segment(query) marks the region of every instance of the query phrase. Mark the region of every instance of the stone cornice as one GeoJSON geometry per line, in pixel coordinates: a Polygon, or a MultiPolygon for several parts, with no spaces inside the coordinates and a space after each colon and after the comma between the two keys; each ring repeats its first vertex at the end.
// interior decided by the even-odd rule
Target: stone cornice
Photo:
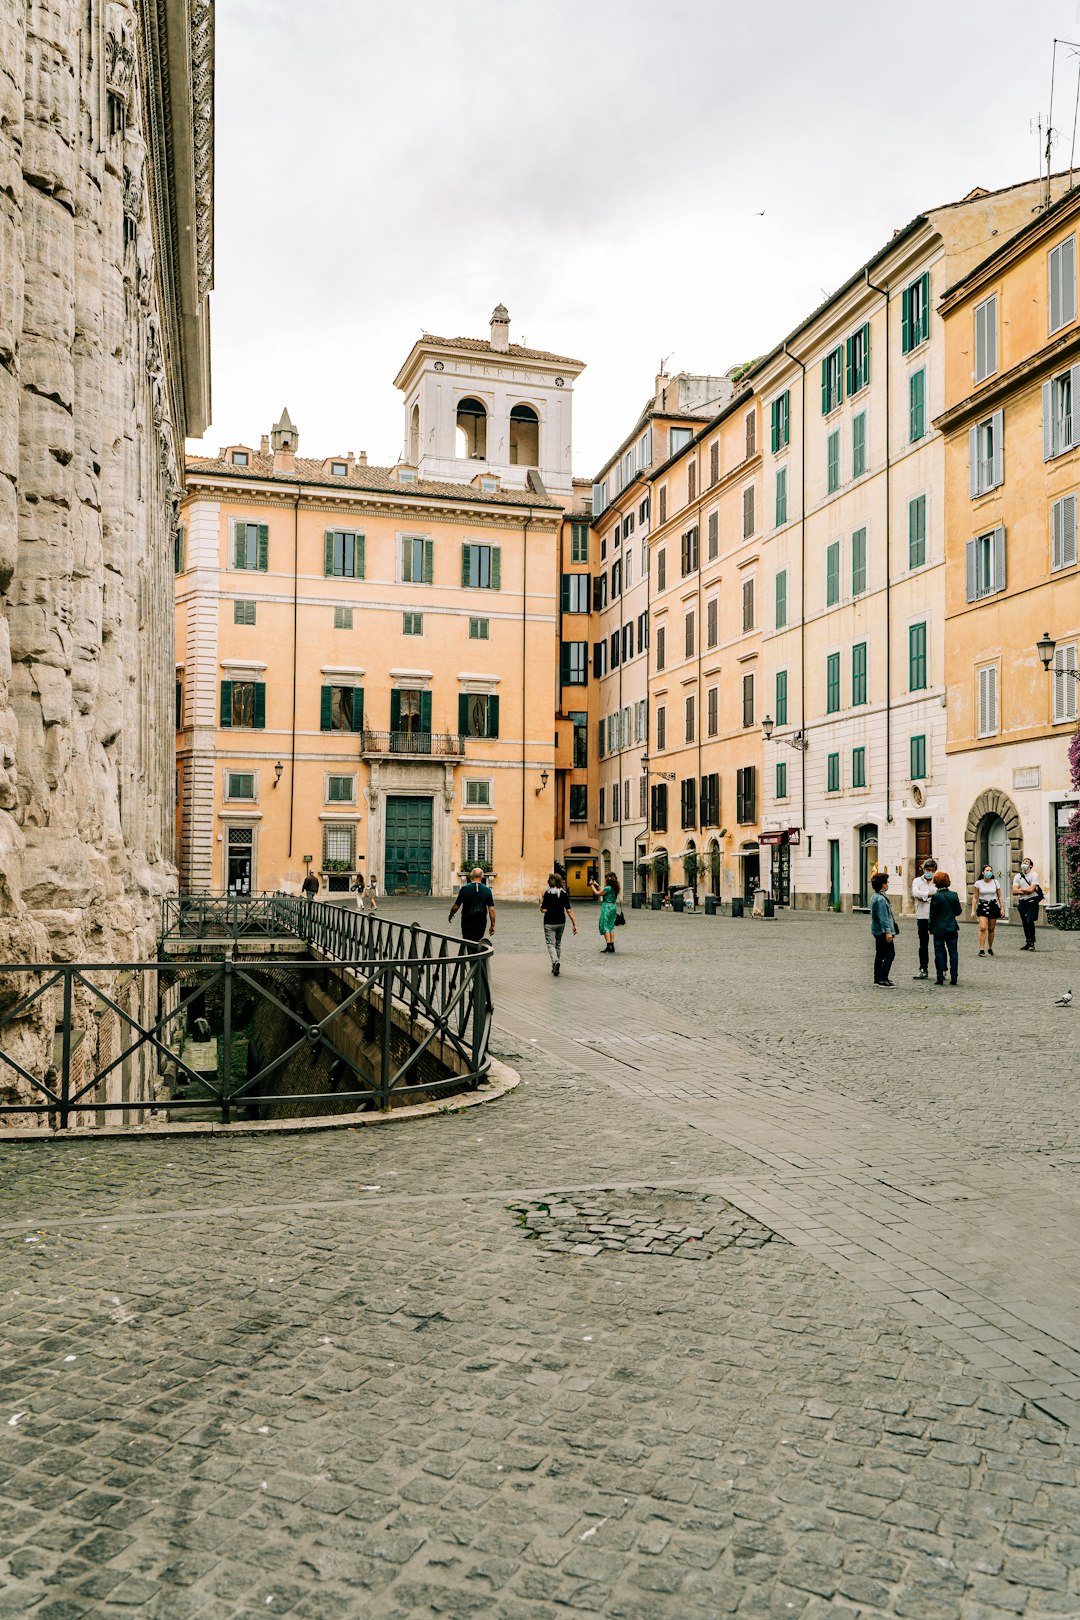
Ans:
{"type": "MultiPolygon", "coordinates": [[[[454,522],[468,528],[495,528],[519,531],[530,510],[516,507],[513,511],[492,512],[471,504],[459,506],[450,499],[445,503],[413,499],[399,505],[380,492],[328,490],[325,495],[307,490],[299,502],[299,511],[341,519],[346,514],[358,518],[381,517],[416,528],[423,522],[454,522]]],[[[242,506],[293,511],[297,501],[279,489],[270,493],[250,484],[237,484],[203,473],[191,473],[189,468],[183,508],[203,497],[242,506]]],[[[564,514],[548,508],[540,514],[533,513],[529,530],[557,534],[564,514]]]]}

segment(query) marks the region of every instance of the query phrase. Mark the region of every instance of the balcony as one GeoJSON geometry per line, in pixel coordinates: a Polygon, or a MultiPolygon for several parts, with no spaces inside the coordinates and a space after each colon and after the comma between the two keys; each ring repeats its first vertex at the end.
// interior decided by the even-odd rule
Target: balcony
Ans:
{"type": "Polygon", "coordinates": [[[463,758],[465,754],[465,737],[454,734],[439,734],[428,732],[374,731],[365,729],[360,736],[360,749],[362,757],[381,757],[430,759],[435,758],[463,758]]]}

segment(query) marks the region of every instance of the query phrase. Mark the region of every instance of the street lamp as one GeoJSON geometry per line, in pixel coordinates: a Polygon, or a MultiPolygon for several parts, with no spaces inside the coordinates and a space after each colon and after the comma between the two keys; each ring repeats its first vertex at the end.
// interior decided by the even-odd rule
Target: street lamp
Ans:
{"type": "Polygon", "coordinates": [[[549,772],[543,768],[540,774],[541,786],[533,790],[537,797],[545,790],[549,779],[549,772]]]}
{"type": "Polygon", "coordinates": [[[278,760],[275,764],[274,769],[274,781],[272,785],[276,789],[284,770],[284,765],[282,761],[278,760]]]}
{"type": "MultiPolygon", "coordinates": [[[[798,729],[790,736],[777,736],[775,741],[785,743],[799,751],[807,751],[809,744],[803,729],[798,729]]],[[[762,732],[767,741],[772,739],[775,728],[775,722],[767,713],[762,720],[762,732]]]]}
{"type": "MultiPolygon", "coordinates": [[[[1036,649],[1045,670],[1049,673],[1054,662],[1056,647],[1056,640],[1045,630],[1042,637],[1036,644],[1036,649]]],[[[1066,665],[1054,668],[1053,674],[1069,674],[1080,683],[1080,669],[1066,665]]]]}

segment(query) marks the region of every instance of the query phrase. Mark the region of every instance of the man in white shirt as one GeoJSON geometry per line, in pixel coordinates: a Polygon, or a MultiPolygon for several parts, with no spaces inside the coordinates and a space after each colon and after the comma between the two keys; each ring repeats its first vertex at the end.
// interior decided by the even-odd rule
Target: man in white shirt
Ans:
{"type": "Polygon", "coordinates": [[[919,971],[912,977],[916,979],[928,979],[930,941],[930,928],[929,923],[930,901],[935,892],[934,875],[937,869],[937,862],[929,856],[922,864],[921,871],[912,882],[912,890],[918,934],[919,971]]]}
{"type": "Polygon", "coordinates": [[[1025,942],[1021,950],[1035,950],[1035,930],[1042,893],[1039,876],[1030,858],[1024,857],[1019,871],[1013,879],[1013,894],[1017,901],[1025,936],[1025,942]]]}

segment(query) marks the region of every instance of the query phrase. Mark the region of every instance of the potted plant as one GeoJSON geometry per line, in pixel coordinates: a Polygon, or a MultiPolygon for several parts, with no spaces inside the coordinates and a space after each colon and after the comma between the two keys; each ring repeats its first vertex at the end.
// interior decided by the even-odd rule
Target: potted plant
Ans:
{"type": "Polygon", "coordinates": [[[722,867],[722,855],[719,847],[713,847],[708,850],[706,857],[706,864],[710,882],[710,893],[705,896],[705,910],[707,915],[715,915],[719,905],[720,880],[722,867]]]}
{"type": "Polygon", "coordinates": [[[642,909],[647,888],[647,882],[651,864],[645,859],[638,861],[635,869],[638,882],[631,896],[631,903],[632,909],[642,909]]]}
{"type": "Polygon", "coordinates": [[[683,855],[682,860],[686,885],[690,888],[693,894],[695,907],[697,903],[696,888],[698,877],[702,869],[699,854],[694,850],[690,850],[683,855]]]}

